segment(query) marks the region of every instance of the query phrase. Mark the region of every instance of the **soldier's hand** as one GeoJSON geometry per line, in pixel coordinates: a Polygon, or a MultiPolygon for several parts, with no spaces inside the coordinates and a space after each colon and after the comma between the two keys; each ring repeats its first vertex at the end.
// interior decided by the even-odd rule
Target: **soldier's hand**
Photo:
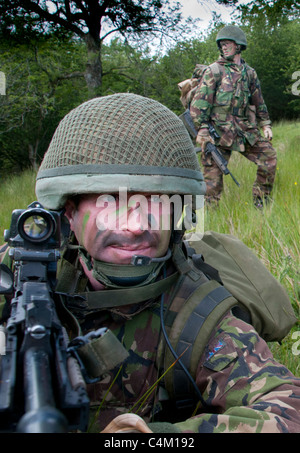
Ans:
{"type": "Polygon", "coordinates": [[[129,414],[123,414],[113,419],[105,428],[101,433],[153,433],[142,418],[135,414],[127,413],[129,414]]]}
{"type": "Polygon", "coordinates": [[[271,141],[273,137],[272,130],[271,126],[267,125],[262,127],[263,133],[265,138],[271,141]]]}
{"type": "Polygon", "coordinates": [[[207,143],[210,142],[214,144],[214,142],[212,138],[209,133],[208,128],[204,127],[205,128],[200,128],[196,138],[196,143],[199,144],[203,152],[205,151],[205,148],[207,143]]]}

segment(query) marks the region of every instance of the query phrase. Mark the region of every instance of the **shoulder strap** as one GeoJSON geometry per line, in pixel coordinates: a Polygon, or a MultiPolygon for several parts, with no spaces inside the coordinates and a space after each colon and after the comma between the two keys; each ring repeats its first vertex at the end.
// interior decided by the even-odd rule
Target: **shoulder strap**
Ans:
{"type": "MultiPolygon", "coordinates": [[[[210,280],[200,271],[198,271],[202,276],[197,282],[190,279],[188,275],[183,280],[177,293],[173,298],[168,309],[166,318],[172,319],[172,324],[169,328],[169,339],[178,356],[182,355],[180,360],[195,380],[197,367],[211,333],[215,327],[222,318],[231,308],[235,307],[238,303],[231,293],[226,289],[216,280],[210,280]]],[[[178,400],[185,401],[187,396],[193,394],[193,390],[189,380],[182,369],[180,363],[176,362],[174,366],[169,370],[165,377],[165,386],[169,396],[178,400]]],[[[167,370],[175,360],[171,352],[166,347],[164,357],[164,369],[167,370]]]]}
{"type": "Polygon", "coordinates": [[[218,76],[220,75],[220,71],[219,64],[216,62],[215,62],[210,65],[209,66],[214,74],[214,75],[218,76]]]}
{"type": "Polygon", "coordinates": [[[207,263],[214,267],[217,267],[225,287],[230,291],[244,310],[248,315],[248,321],[265,341],[281,341],[288,333],[297,320],[289,297],[285,289],[280,282],[276,279],[262,262],[250,248],[236,237],[231,235],[218,233],[213,231],[208,231],[204,233],[201,241],[194,242],[192,246],[198,254],[203,254],[207,263]]]}
{"type": "MultiPolygon", "coordinates": [[[[221,79],[221,73],[219,64],[216,62],[215,62],[208,66],[211,68],[211,69],[215,79],[216,83],[220,83],[219,82],[221,79]]],[[[247,74],[248,84],[249,88],[252,79],[253,73],[253,68],[252,68],[246,63],[245,64],[247,74]]]]}
{"type": "Polygon", "coordinates": [[[221,79],[221,73],[219,65],[217,62],[215,62],[208,66],[211,68],[214,78],[217,85],[220,81],[221,79]]]}

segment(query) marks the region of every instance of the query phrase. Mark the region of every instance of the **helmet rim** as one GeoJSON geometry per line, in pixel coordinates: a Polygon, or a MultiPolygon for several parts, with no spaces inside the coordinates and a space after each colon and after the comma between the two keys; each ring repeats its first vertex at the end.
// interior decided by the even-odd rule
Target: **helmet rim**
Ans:
{"type": "Polygon", "coordinates": [[[116,193],[120,190],[126,189],[128,193],[133,192],[156,194],[169,194],[190,195],[195,196],[200,195],[204,195],[206,190],[206,185],[201,171],[186,169],[180,169],[168,167],[158,167],[148,167],[140,170],[140,174],[132,174],[118,173],[117,167],[113,172],[110,165],[110,173],[105,173],[102,168],[102,173],[97,173],[97,168],[90,168],[91,172],[79,173],[77,166],[72,166],[75,168],[67,167],[68,174],[60,174],[57,172],[49,170],[39,171],[37,176],[36,189],[36,193],[39,201],[46,209],[57,210],[63,208],[67,199],[80,194],[111,193],[116,193]],[[116,177],[118,182],[116,186],[116,177]]]}

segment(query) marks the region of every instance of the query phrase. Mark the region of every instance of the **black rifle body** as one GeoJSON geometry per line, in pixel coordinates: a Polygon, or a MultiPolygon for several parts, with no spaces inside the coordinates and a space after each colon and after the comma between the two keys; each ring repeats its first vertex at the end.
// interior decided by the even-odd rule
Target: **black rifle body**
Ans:
{"type": "MultiPolygon", "coordinates": [[[[211,156],[222,173],[226,175],[229,174],[237,185],[240,186],[240,185],[236,179],[232,174],[228,168],[227,161],[218,149],[213,143],[207,142],[205,149],[205,154],[211,154],[211,156]]],[[[192,138],[196,139],[198,132],[193,122],[189,108],[183,114],[179,116],[192,138]]],[[[208,126],[210,136],[215,140],[220,138],[216,131],[211,123],[209,123],[208,126]]],[[[201,152],[202,149],[196,148],[196,152],[201,152]]]]}
{"type": "Polygon", "coordinates": [[[27,246],[22,246],[22,240],[15,241],[18,245],[9,251],[13,264],[13,293],[10,302],[10,315],[6,322],[6,347],[5,354],[1,356],[0,395],[0,432],[52,433],[67,432],[76,430],[86,431],[89,413],[89,401],[84,380],[74,358],[68,353],[68,335],[58,316],[56,296],[52,289],[56,273],[56,264],[60,253],[55,249],[35,246],[31,249],[27,246]]]}

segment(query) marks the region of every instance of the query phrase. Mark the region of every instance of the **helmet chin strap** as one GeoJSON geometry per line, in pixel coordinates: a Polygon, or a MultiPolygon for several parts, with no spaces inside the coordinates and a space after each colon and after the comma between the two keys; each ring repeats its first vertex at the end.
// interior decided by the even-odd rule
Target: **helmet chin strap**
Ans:
{"type": "Polygon", "coordinates": [[[92,276],[98,281],[106,286],[106,287],[115,288],[138,287],[147,285],[155,281],[161,270],[164,264],[171,256],[171,250],[169,249],[164,257],[156,258],[152,258],[142,255],[135,255],[132,257],[131,264],[125,265],[113,264],[94,259],[83,249],[81,247],[78,252],[80,258],[84,262],[88,269],[92,271],[92,276]]]}
{"type": "Polygon", "coordinates": [[[170,248],[168,248],[166,255],[162,257],[156,258],[151,258],[147,256],[141,255],[133,255],[133,257],[131,259],[131,264],[135,266],[145,265],[149,265],[151,263],[158,263],[165,262],[171,257],[172,253],[170,248]]]}

